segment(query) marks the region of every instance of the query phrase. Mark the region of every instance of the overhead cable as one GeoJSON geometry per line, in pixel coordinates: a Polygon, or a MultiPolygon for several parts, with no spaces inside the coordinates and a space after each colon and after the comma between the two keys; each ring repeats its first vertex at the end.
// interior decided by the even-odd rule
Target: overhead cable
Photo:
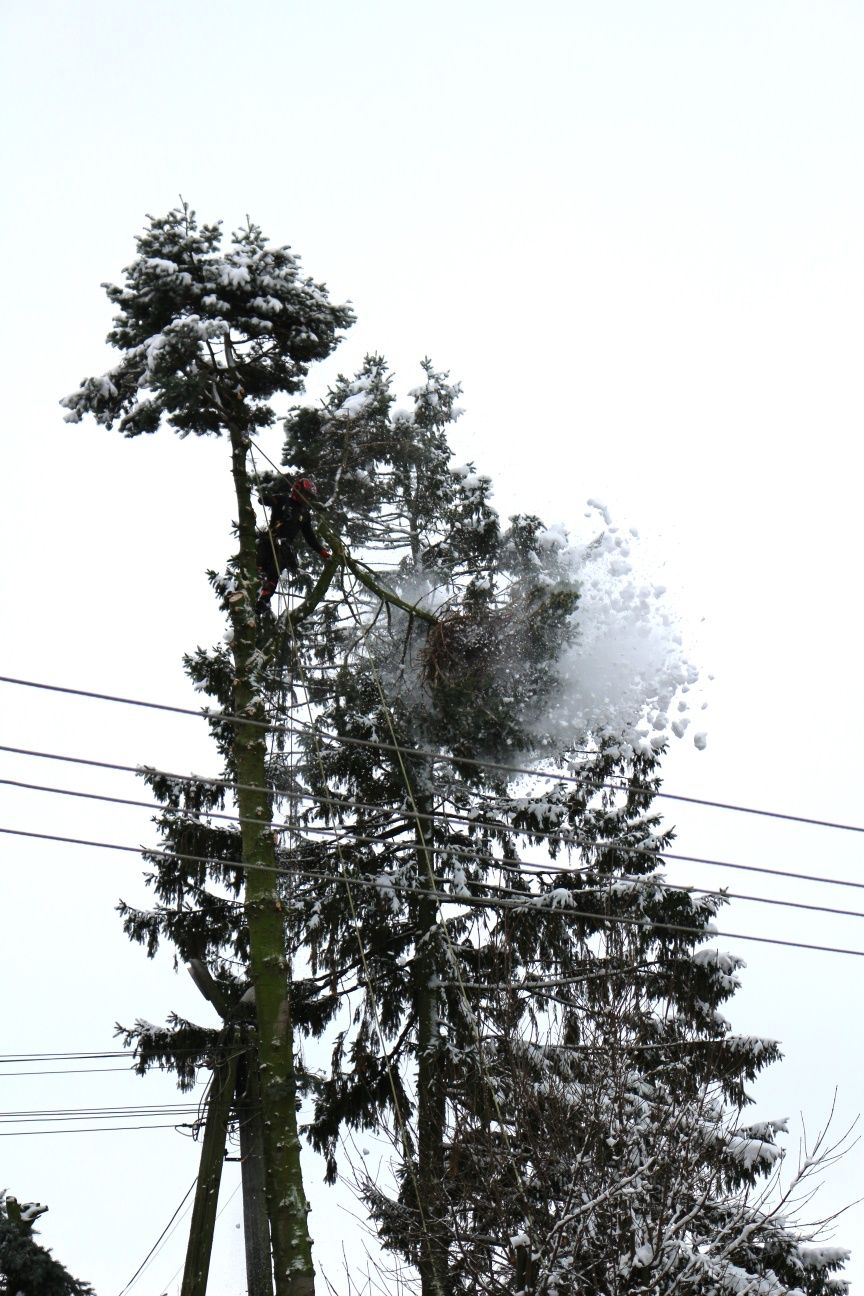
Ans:
{"type": "MultiPolygon", "coordinates": [[[[549,863],[503,860],[460,845],[437,844],[436,853],[455,857],[459,860],[474,859],[491,867],[530,876],[542,873],[574,876],[591,871],[592,866],[561,865],[552,859],[549,863]]],[[[774,897],[765,897],[670,882],[665,879],[657,879],[658,884],[669,890],[823,913],[843,917],[864,918],[864,912],[849,910],[774,897]]],[[[163,808],[154,803],[81,791],[0,779],[0,785],[12,785],[20,788],[154,810],[163,808]]],[[[671,860],[725,866],[724,861],[713,861],[616,843],[568,842],[565,837],[561,844],[609,850],[625,854],[648,854],[659,864],[671,860]]],[[[349,826],[342,825],[341,840],[372,845],[379,843],[377,837],[357,832],[349,826]]],[[[334,836],[334,841],[339,841],[332,826],[304,824],[300,832],[314,836],[334,836]]],[[[208,817],[238,823],[260,821],[208,810],[208,817]]],[[[276,832],[299,831],[275,820],[260,825],[276,832]]],[[[434,815],[425,815],[412,809],[407,813],[409,819],[419,818],[434,819],[434,815]]],[[[246,868],[242,861],[213,861],[229,867],[246,868]]],[[[649,874],[642,877],[620,877],[619,881],[652,881],[649,874]]],[[[511,888],[497,886],[496,890],[513,895],[523,894],[511,888]]],[[[163,855],[172,853],[140,848],[140,853],[163,855]]],[[[307,876],[302,869],[291,868],[290,875],[296,877],[307,876]]],[[[597,886],[583,890],[605,890],[610,883],[598,882],[597,886]]],[[[758,872],[776,872],[731,864],[727,867],[739,867],[758,872]]],[[[183,809],[168,808],[168,813],[184,814],[183,809]]],[[[863,889],[864,883],[845,883],[863,889]]],[[[194,858],[181,853],[180,858],[194,858]]]]}
{"type": "Polygon", "coordinates": [[[135,1272],[118,1295],[123,1296],[130,1289],[144,1269],[180,1212],[183,1207],[197,1185],[198,1176],[196,1175],[187,1191],[165,1227],[135,1272]]]}
{"type": "MultiPolygon", "coordinates": [[[[297,726],[315,733],[318,738],[327,741],[393,752],[433,762],[444,762],[466,765],[482,769],[494,769],[522,776],[584,786],[585,780],[564,773],[462,756],[455,756],[419,748],[411,748],[376,740],[330,734],[314,725],[297,720],[291,725],[275,725],[269,722],[207,709],[197,710],[143,700],[33,681],[14,677],[0,676],[0,682],[46,690],[94,699],[178,713],[213,721],[249,725],[277,732],[290,732],[297,726]]],[[[864,834],[864,826],[828,820],[672,793],[658,790],[651,793],[655,797],[740,813],[749,814],[802,824],[864,834]]],[[[628,791],[628,784],[622,783],[619,790],[628,791]]],[[[618,786],[605,783],[599,786],[618,786]]]]}
{"type": "Polygon", "coordinates": [[[52,1135],[87,1134],[104,1132],[117,1133],[145,1130],[173,1129],[177,1131],[193,1127],[187,1123],[151,1124],[141,1125],[89,1127],[85,1128],[53,1129],[17,1131],[0,1130],[0,1138],[52,1135]]]}
{"type": "Polygon", "coordinates": [[[12,1072],[0,1071],[0,1079],[16,1077],[32,1077],[77,1074],[101,1074],[125,1072],[132,1075],[131,1067],[109,1067],[106,1068],[45,1069],[41,1070],[12,1072]]]}
{"type": "MultiPolygon", "coordinates": [[[[440,892],[388,882],[387,888],[419,897],[426,896],[457,907],[521,910],[530,910],[539,916],[552,915],[559,917],[564,913],[571,917],[588,919],[598,924],[616,923],[695,936],[701,940],[717,937],[830,953],[864,957],[864,950],[809,943],[660,922],[646,916],[638,917],[599,914],[575,909],[569,903],[565,906],[541,906],[535,902],[543,897],[525,895],[522,899],[495,900],[491,898],[440,892]]],[[[266,871],[282,876],[299,876],[313,880],[328,881],[349,886],[362,886],[381,890],[381,880],[339,876],[327,873],[277,868],[238,861],[215,860],[211,857],[194,855],[183,852],[184,859],[250,870],[266,871]]],[[[137,854],[141,854],[140,847],[0,827],[0,833],[137,854]]],[[[171,854],[151,850],[146,853],[152,856],[171,854]]]]}
{"type": "MultiPolygon", "coordinates": [[[[538,828],[521,828],[447,810],[432,813],[406,807],[402,812],[412,822],[423,819],[465,824],[469,827],[489,828],[497,835],[525,836],[534,839],[553,841],[565,848],[604,849],[630,855],[648,855],[660,862],[700,864],[714,868],[735,868],[740,871],[824,884],[828,886],[847,886],[864,891],[864,883],[839,877],[825,877],[818,874],[802,874],[781,868],[764,868],[754,864],[743,864],[723,859],[712,859],[697,855],[685,855],[669,850],[658,850],[648,846],[634,846],[615,841],[582,841],[565,830],[553,832],[538,828]]],[[[10,779],[0,779],[0,783],[37,792],[55,793],[75,797],[179,815],[191,814],[185,807],[162,806],[152,801],[138,801],[128,797],[110,797],[103,793],[85,792],[10,779]]],[[[233,784],[221,779],[211,779],[196,775],[177,774],[147,766],[112,766],[108,769],[142,772],[189,783],[225,784],[227,788],[242,788],[256,792],[274,792],[273,788],[260,788],[258,784],[233,784]]],[[[351,798],[318,796],[312,793],[285,792],[284,796],[290,800],[309,801],[348,810],[381,810],[381,806],[351,798]]],[[[81,757],[57,756],[48,752],[22,752],[28,756],[37,756],[84,765],[106,766],[109,762],[89,761],[81,757]]],[[[437,846],[440,852],[488,861],[487,855],[459,847],[437,846]]],[[[206,815],[213,819],[226,819],[233,823],[244,823],[240,815],[225,814],[217,810],[207,810],[206,815]]],[[[560,866],[523,861],[519,867],[545,871],[561,871],[560,866]]],[[[339,831],[356,841],[375,841],[370,837],[362,837],[352,832],[350,824],[340,824],[339,831]]],[[[338,831],[335,827],[303,826],[303,832],[320,834],[338,831]]],[[[275,831],[286,829],[285,824],[273,820],[267,825],[275,831]]],[[[500,867],[513,868],[513,861],[499,861],[500,867]]]]}
{"type": "MultiPolygon", "coordinates": [[[[49,752],[0,745],[0,750],[23,755],[132,773],[158,776],[172,781],[224,787],[226,791],[245,790],[270,792],[297,800],[308,800],[341,808],[380,811],[380,806],[350,798],[329,797],[279,789],[274,785],[238,784],[222,778],[172,772],[149,766],[132,766],[49,752]]],[[[769,868],[672,852],[665,849],[658,853],[654,848],[606,841],[605,848],[636,855],[647,854],[666,861],[693,863],[828,885],[864,889],[864,882],[769,868]]],[[[598,848],[598,843],[581,840],[562,831],[556,832],[534,828],[519,828],[449,811],[428,813],[405,807],[404,812],[409,819],[435,819],[491,829],[495,834],[522,835],[534,839],[553,840],[563,846],[598,848]]],[[[144,808],[169,809],[155,804],[57,788],[0,780],[16,786],[121,803],[144,808]]],[[[239,817],[208,810],[208,816],[239,822],[239,817]]],[[[176,814],[184,813],[183,808],[177,808],[176,814]]],[[[546,869],[546,864],[535,867],[546,869]]],[[[274,828],[284,827],[274,823],[274,828]]]]}

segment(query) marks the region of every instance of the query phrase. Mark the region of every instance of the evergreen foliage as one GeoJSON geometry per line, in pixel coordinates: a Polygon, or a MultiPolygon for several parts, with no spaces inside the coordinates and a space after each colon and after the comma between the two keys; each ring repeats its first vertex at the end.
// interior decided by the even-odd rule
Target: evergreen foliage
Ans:
{"type": "MultiPolygon", "coordinates": [[[[364,1194],[384,1242],[419,1267],[423,1293],[513,1289],[512,1236],[528,1238],[524,1288],[536,1293],[641,1290],[739,1291],[746,1281],[777,1291],[833,1291],[842,1252],[807,1248],[795,1230],[778,1222],[757,1191],[780,1157],[771,1126],[753,1137],[742,1120],[750,1083],[779,1053],[775,1042],[734,1036],[720,1009],[737,987],[737,960],[704,946],[722,900],[667,887],[659,867],[670,839],[652,808],[660,758],[584,732],[562,747],[544,725],[561,687],[557,662],[579,631],[579,591],[539,519],[522,515],[502,529],[490,504],[491,482],[469,465],[453,468],[445,436],[459,391],[428,363],[411,411],[388,410],[386,373],[375,356],[351,382],[341,379],[314,420],[330,468],[327,511],[353,527],[382,585],[438,614],[431,630],[400,608],[381,608],[366,587],[345,588],[346,604],[297,634],[292,696],[309,699],[309,727],[297,724],[300,761],[274,757],[273,783],[302,796],[305,864],[320,876],[292,890],[297,945],[309,949],[314,971],[356,969],[354,1028],[339,1034],[310,1134],[334,1173],[339,1131],[390,1122],[399,1157],[396,1196],[367,1181],[364,1194]],[[503,769],[539,758],[568,768],[570,780],[550,785],[503,769]],[[574,1200],[599,1200],[585,1229],[565,1226],[574,1200]],[[456,1171],[464,1143],[473,1143],[473,1177],[456,1171]],[[467,1238],[480,1238],[483,1264],[469,1263],[467,1238]],[[393,456],[392,430],[410,434],[410,447],[393,456]],[[644,1130],[632,1116],[648,1110],[644,1130]]],[[[285,466],[291,471],[323,470],[307,413],[300,410],[286,423],[285,466]]]]}
{"type": "Polygon", "coordinates": [[[251,223],[233,235],[230,248],[223,254],[221,225],[199,225],[194,212],[185,204],[160,218],[150,218],[149,228],[136,240],[138,256],[126,269],[123,286],[104,285],[109,299],[119,309],[107,341],[124,353],[120,363],[101,377],[83,379],[78,391],[61,402],[69,410],[66,421],[78,422],[86,412],[109,428],[116,424],[125,437],[155,432],[164,420],[182,435],[225,434],[225,411],[248,427],[270,426],[275,416],[269,402],[278,393],[299,391],[310,363],[331,353],[338,330],[353,322],[350,309],[331,305],[324,288],[301,274],[297,258],[286,248],[269,248],[261,230],[251,223]],[[230,340],[227,354],[221,353],[227,336],[230,340]]]}
{"type": "Polygon", "coordinates": [[[90,1284],[76,1279],[52,1255],[49,1249],[43,1247],[33,1238],[33,1222],[48,1208],[32,1203],[18,1203],[13,1197],[0,1198],[0,1292],[5,1296],[93,1296],[93,1289],[90,1284]]]}

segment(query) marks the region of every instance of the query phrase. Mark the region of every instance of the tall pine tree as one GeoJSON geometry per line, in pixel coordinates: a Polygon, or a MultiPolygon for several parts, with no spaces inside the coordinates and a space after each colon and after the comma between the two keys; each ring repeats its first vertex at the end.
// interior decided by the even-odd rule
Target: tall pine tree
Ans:
{"type": "Polygon", "coordinates": [[[239,597],[230,607],[233,631],[230,711],[243,721],[231,724],[227,755],[241,819],[242,892],[257,1019],[266,1144],[267,1192],[277,1296],[304,1296],[313,1290],[313,1270],[296,1129],[293,1035],[285,961],[282,907],[276,883],[271,804],[266,789],[264,704],[257,675],[258,647],[254,604],[258,586],[254,511],[249,470],[250,435],[274,421],[273,397],[301,389],[309,363],[331,353],[339,331],[353,320],[349,309],[331,304],[324,288],[301,274],[298,262],[288,249],[269,247],[260,229],[251,224],[234,235],[229,250],[223,250],[220,226],[199,224],[187,205],[151,222],[137,241],[137,257],[126,269],[123,286],[105,286],[117,313],[108,341],[123,354],[119,364],[103,376],[85,379],[77,392],[63,400],[74,423],[87,413],[128,436],[154,432],[164,421],[181,435],[224,435],[230,443],[230,462],[237,503],[238,551],[232,563],[239,597]]]}

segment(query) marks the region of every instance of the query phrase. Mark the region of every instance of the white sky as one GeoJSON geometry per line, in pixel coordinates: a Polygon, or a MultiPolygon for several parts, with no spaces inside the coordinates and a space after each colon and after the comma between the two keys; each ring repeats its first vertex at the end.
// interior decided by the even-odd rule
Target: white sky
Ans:
{"type": "MultiPolygon", "coordinates": [[[[161,435],[128,443],[91,425],[64,426],[56,400],[110,361],[102,344],[111,316],[99,282],[117,279],[148,213],[162,214],[183,194],[204,218],[239,224],[247,212],[359,314],[330,371],[353,368],[368,349],[386,353],[408,388],[425,353],[466,385],[455,450],[495,477],[500,511],[535,511],[578,528],[587,496],[603,498],[619,522],[640,529],[646,556],[683,619],[689,652],[710,673],[707,752],[680,743],[665,765],[668,790],[845,822],[864,822],[858,786],[863,713],[859,637],[864,172],[862,153],[864,10],[839,0],[681,0],[386,2],[111,3],[7,0],[2,17],[4,369],[2,674],[189,704],[181,654],[222,634],[203,571],[224,561],[232,504],[224,446],[161,435]]],[[[114,1020],[203,1012],[189,979],[127,944],[112,909],[118,897],[142,898],[135,856],[2,838],[2,1052],[109,1049],[114,1020]]],[[[103,1295],[121,1290],[194,1177],[198,1149],[171,1131],[2,1137],[0,1186],[50,1204],[41,1239],[103,1295]]],[[[862,960],[725,940],[751,964],[729,1014],[736,1029],[781,1038],[788,1058],[759,1085],[756,1113],[822,1122],[838,1086],[838,1129],[861,1107],[862,1037],[853,1011],[862,960]]],[[[217,766],[202,723],[0,686],[3,744],[209,773],[217,766]]],[[[862,881],[860,836],[668,803],[683,853],[862,881]]],[[[0,824],[130,844],[152,840],[146,813],[0,787],[0,824]]],[[[0,1079],[0,1110],[173,1101],[173,1085],[111,1074],[0,1079]]],[[[861,922],[736,901],[725,914],[723,929],[864,949],[861,922]]],[[[681,865],[676,880],[862,910],[855,891],[681,865]]],[[[146,798],[132,778],[0,755],[0,776],[146,798]]],[[[241,1292],[238,1195],[222,1217],[215,1293],[241,1292]]],[[[174,1293],[185,1244],[185,1222],[133,1291],[174,1293]]],[[[862,1195],[864,1159],[858,1149],[833,1173],[825,1200],[836,1205],[862,1195]]],[[[337,1233],[352,1222],[315,1202],[316,1251],[338,1269],[337,1233]]],[[[864,1223],[860,1207],[839,1226],[837,1242],[853,1246],[864,1223]]]]}

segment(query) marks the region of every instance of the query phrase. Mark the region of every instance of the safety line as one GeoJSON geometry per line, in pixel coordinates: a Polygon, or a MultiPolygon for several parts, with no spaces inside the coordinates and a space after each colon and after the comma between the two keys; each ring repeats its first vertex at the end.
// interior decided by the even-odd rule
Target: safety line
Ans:
{"type": "MultiPolygon", "coordinates": [[[[408,1132],[407,1121],[402,1111],[389,1052],[381,1024],[378,1002],[374,995],[368,996],[391,1092],[394,1119],[402,1144],[403,1156],[408,1152],[407,1136],[408,1132]]],[[[356,935],[360,960],[367,983],[370,987],[375,981],[370,975],[356,911],[350,880],[345,876],[345,863],[340,842],[337,837],[336,844],[342,877],[356,935]]],[[[411,1158],[407,1156],[408,1164],[417,1202],[422,1237],[428,1238],[428,1230],[425,1220],[423,1204],[411,1158]]],[[[302,661],[297,654],[297,645],[294,625],[289,616],[287,623],[290,630],[293,653],[300,666],[301,674],[303,670],[302,661]]],[[[324,772],[319,743],[316,739],[316,752],[322,777],[324,772]]],[[[311,716],[311,705],[304,679],[304,691],[306,695],[306,703],[311,716]]],[[[253,453],[251,458],[256,480],[258,476],[253,453]]],[[[267,528],[273,545],[273,538],[268,515],[267,528]]],[[[390,1140],[397,1151],[395,1137],[390,1140]]],[[[292,871],[292,876],[296,876],[296,871],[292,871]]]]}
{"type": "MultiPolygon", "coordinates": [[[[242,1187],[242,1177],[241,1180],[234,1189],[216,1215],[216,1221],[220,1218],[242,1187]]],[[[164,1286],[167,1292],[171,1285],[184,1267],[185,1261],[178,1267],[166,1283],[160,1285],[164,1286]]],[[[123,1296],[122,1292],[119,1296],[123,1296]]]]}

